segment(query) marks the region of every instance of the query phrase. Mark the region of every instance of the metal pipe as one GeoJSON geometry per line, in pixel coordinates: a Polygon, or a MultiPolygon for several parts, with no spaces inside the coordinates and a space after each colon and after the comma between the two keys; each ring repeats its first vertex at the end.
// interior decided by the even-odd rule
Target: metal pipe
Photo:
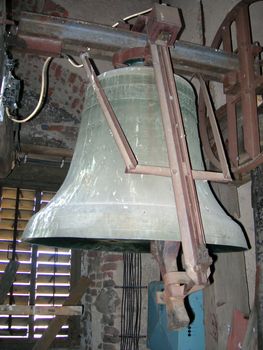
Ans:
{"type": "MultiPolygon", "coordinates": [[[[58,55],[65,53],[79,55],[81,52],[89,50],[90,57],[111,60],[113,53],[123,48],[140,47],[144,47],[147,43],[147,34],[123,30],[104,25],[91,23],[88,22],[33,13],[22,12],[16,36],[9,38],[9,46],[16,48],[33,51],[37,53],[58,55]]],[[[229,54],[222,51],[187,42],[177,41],[171,52],[173,63],[178,73],[200,73],[217,81],[223,81],[224,74],[239,70],[239,62],[236,54],[229,54]]]]}

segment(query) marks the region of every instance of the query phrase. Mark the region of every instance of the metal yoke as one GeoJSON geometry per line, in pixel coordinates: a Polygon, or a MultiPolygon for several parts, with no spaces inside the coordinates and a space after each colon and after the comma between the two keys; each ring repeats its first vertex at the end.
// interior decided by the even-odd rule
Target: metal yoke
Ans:
{"type": "MultiPolygon", "coordinates": [[[[154,241],[152,245],[152,251],[160,266],[161,272],[165,285],[165,289],[162,299],[167,305],[170,318],[169,326],[173,329],[184,327],[189,321],[184,306],[184,298],[190,293],[203,288],[207,285],[212,261],[206,248],[201,214],[194,180],[230,181],[231,179],[216,123],[214,128],[217,139],[217,144],[220,149],[220,159],[223,164],[224,173],[217,173],[193,170],[191,165],[184,128],[169,50],[169,45],[173,45],[181,26],[181,22],[173,24],[164,22],[166,18],[163,10],[167,7],[156,4],[151,16],[150,25],[147,29],[154,70],[160,102],[160,106],[169,161],[169,167],[163,167],[139,165],[136,156],[131,148],[125,135],[90,62],[88,53],[81,54],[81,59],[89,81],[90,81],[126,166],[126,173],[165,176],[171,176],[175,199],[182,242],[182,250],[184,258],[185,271],[178,271],[177,260],[179,242],[154,241]]],[[[178,9],[169,8],[169,15],[171,10],[176,14],[175,18],[179,21],[178,9]]],[[[211,118],[215,120],[214,112],[211,112],[211,118]]]]}

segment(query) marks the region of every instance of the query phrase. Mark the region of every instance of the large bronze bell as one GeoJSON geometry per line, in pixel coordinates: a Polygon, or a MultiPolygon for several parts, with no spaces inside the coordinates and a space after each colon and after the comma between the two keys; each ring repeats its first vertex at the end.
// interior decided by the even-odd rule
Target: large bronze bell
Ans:
{"type": "MultiPolygon", "coordinates": [[[[74,154],[68,174],[63,184],[49,205],[33,216],[23,233],[23,240],[34,243],[62,247],[119,251],[149,251],[150,240],[159,240],[180,241],[180,237],[171,178],[149,175],[125,174],[125,165],[91,86],[87,90],[86,101],[74,154]]],[[[104,73],[99,78],[124,132],[140,164],[160,166],[168,166],[168,161],[157,92],[153,69],[149,67],[129,67],[104,73]]],[[[207,182],[196,181],[206,241],[208,245],[224,250],[247,249],[246,240],[240,226],[227,215],[215,198],[207,182]]],[[[192,166],[196,170],[204,170],[197,127],[196,100],[192,86],[181,77],[175,77],[185,128],[192,166]]]]}

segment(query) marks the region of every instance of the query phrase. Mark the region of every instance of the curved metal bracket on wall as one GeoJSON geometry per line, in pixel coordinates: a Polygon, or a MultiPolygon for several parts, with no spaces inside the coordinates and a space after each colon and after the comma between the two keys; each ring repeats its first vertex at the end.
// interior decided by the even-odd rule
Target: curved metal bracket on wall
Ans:
{"type": "MultiPolygon", "coordinates": [[[[239,69],[226,74],[223,83],[226,100],[227,124],[227,152],[232,172],[236,177],[240,174],[248,173],[254,168],[263,162],[263,153],[260,146],[260,134],[259,121],[257,109],[257,93],[262,93],[263,85],[263,78],[260,65],[256,66],[255,57],[262,51],[262,47],[258,45],[253,45],[251,38],[251,33],[249,11],[249,5],[262,0],[246,0],[239,3],[230,11],[220,26],[212,43],[211,47],[219,49],[222,44],[225,52],[234,53],[231,27],[235,22],[236,28],[237,53],[239,61],[239,69]],[[242,119],[242,125],[243,135],[241,135],[241,128],[238,124],[237,115],[237,105],[241,103],[242,119]]],[[[206,117],[206,110],[204,97],[201,92],[199,102],[200,134],[205,153],[209,160],[216,168],[221,169],[218,157],[213,148],[209,134],[209,130],[210,126],[206,117]]]]}

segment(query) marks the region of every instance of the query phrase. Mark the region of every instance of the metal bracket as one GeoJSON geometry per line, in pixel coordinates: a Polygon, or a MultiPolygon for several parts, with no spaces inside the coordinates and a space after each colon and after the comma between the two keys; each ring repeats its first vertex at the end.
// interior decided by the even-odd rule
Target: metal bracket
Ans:
{"type": "MultiPolygon", "coordinates": [[[[227,145],[227,152],[232,172],[236,178],[243,174],[248,173],[263,162],[263,153],[260,144],[260,128],[257,107],[257,94],[262,93],[263,87],[263,77],[261,69],[255,58],[263,49],[260,45],[256,46],[252,41],[252,36],[250,22],[249,6],[263,0],[248,0],[244,1],[240,1],[227,15],[221,24],[216,34],[211,46],[218,50],[222,44],[225,53],[229,54],[238,51],[239,67],[226,74],[223,81],[224,92],[226,95],[226,103],[227,135],[226,133],[227,145]],[[232,36],[231,29],[235,23],[236,27],[236,41],[232,36]],[[237,111],[241,109],[241,117],[239,121],[237,111]],[[235,40],[237,45],[237,50],[234,49],[235,40]],[[242,125],[242,130],[238,128],[242,125]]],[[[203,146],[208,159],[216,168],[220,169],[221,165],[217,156],[214,152],[210,144],[204,97],[201,91],[199,103],[200,134],[203,146]]]]}
{"type": "MultiPolygon", "coordinates": [[[[174,27],[169,24],[169,33],[173,32],[172,36],[162,35],[163,26],[158,26],[155,20],[153,38],[158,38],[158,44],[150,42],[150,48],[156,80],[169,161],[169,167],[162,167],[139,165],[136,157],[127,139],[89,60],[89,55],[85,53],[81,55],[81,59],[89,81],[90,81],[126,166],[126,172],[139,174],[165,176],[171,177],[177,211],[186,271],[180,272],[167,269],[169,258],[174,258],[173,254],[166,252],[155,254],[160,264],[164,264],[163,275],[166,291],[163,297],[168,307],[177,309],[182,311],[182,323],[186,322],[185,312],[182,308],[182,303],[185,296],[192,292],[205,287],[208,283],[210,272],[211,259],[206,248],[201,215],[195,184],[195,180],[229,181],[231,178],[212,108],[205,85],[201,78],[201,84],[210,112],[210,117],[217,139],[217,143],[221,160],[223,165],[223,173],[217,173],[192,170],[191,165],[177,92],[168,44],[173,44],[176,37],[174,33],[180,30],[181,24],[177,23],[174,27]]],[[[151,26],[146,29],[151,36],[151,26]]],[[[163,7],[159,5],[162,11],[163,7]]],[[[155,12],[155,18],[158,17],[155,12]]]]}

